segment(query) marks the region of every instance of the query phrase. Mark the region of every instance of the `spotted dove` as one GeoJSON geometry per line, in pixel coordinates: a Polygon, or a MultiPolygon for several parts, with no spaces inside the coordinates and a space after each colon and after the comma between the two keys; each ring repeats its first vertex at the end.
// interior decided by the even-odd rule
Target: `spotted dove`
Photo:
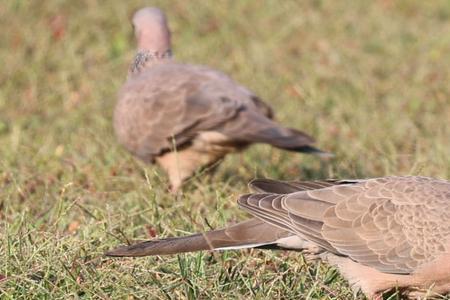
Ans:
{"type": "Polygon", "coordinates": [[[252,92],[223,73],[205,66],[178,63],[172,58],[170,33],[164,13],[156,8],[143,8],[135,13],[133,20],[138,49],[135,59],[130,68],[128,78],[120,90],[114,114],[114,128],[119,142],[134,155],[147,162],[159,164],[168,174],[172,189],[174,192],[199,169],[216,164],[228,153],[241,150],[253,143],[266,143],[282,149],[328,156],[327,154],[313,147],[314,139],[308,135],[298,130],[284,127],[274,121],[272,109],[252,92]]]}

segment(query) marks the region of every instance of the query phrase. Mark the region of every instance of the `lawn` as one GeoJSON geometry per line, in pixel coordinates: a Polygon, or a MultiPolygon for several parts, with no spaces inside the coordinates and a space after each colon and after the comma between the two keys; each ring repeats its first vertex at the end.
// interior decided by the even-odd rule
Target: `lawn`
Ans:
{"type": "Polygon", "coordinates": [[[411,174],[450,179],[450,1],[275,1],[141,1],[51,0],[41,1],[5,0],[0,2],[0,197],[0,299],[141,299],[218,299],[365,299],[361,294],[355,295],[336,270],[316,261],[309,261],[298,252],[252,250],[199,253],[136,259],[112,259],[103,257],[103,252],[129,240],[174,236],[216,228],[247,218],[235,205],[236,196],[247,191],[246,182],[255,177],[283,179],[350,178],[411,174]],[[254,146],[244,153],[228,156],[212,177],[201,174],[191,180],[179,198],[167,193],[167,179],[161,170],[138,161],[117,144],[112,129],[112,114],[118,89],[125,79],[128,66],[135,52],[130,18],[134,10],[149,4],[159,6],[167,12],[174,39],[174,52],[177,60],[208,65],[224,71],[253,90],[275,108],[280,122],[315,135],[320,148],[336,153],[336,159],[324,163],[315,157],[282,151],[262,145],[254,146]]]}

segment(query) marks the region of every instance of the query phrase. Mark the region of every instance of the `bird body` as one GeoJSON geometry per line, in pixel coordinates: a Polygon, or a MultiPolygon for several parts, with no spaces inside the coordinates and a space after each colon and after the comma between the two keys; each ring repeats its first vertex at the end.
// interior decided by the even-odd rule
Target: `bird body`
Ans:
{"type": "Polygon", "coordinates": [[[267,143],[279,148],[294,151],[321,154],[326,154],[312,146],[315,139],[300,131],[282,126],[273,120],[273,110],[252,92],[223,73],[205,66],[178,63],[171,57],[170,34],[165,16],[160,10],[153,8],[144,8],[136,13],[133,19],[139,49],[135,59],[131,66],[128,78],[120,91],[114,114],[114,128],[119,141],[133,154],[147,162],[158,162],[168,174],[174,191],[197,170],[215,163],[229,153],[241,150],[253,143],[267,143]]]}
{"type": "Polygon", "coordinates": [[[185,143],[190,144],[202,135],[199,139],[205,141],[211,140],[211,144],[219,146],[234,142],[231,137],[227,138],[226,133],[230,135],[235,131],[241,130],[241,123],[228,122],[235,119],[237,115],[245,110],[271,118],[272,110],[249,91],[243,87],[237,84],[224,74],[206,67],[169,62],[156,65],[149,69],[142,72],[137,78],[127,81],[119,93],[119,100],[116,107],[114,117],[114,123],[117,136],[120,142],[126,146],[129,151],[146,161],[152,161],[158,156],[174,148],[171,138],[175,139],[176,146],[182,147],[185,143]]]}
{"type": "Polygon", "coordinates": [[[255,180],[250,185],[255,192],[240,197],[238,201],[240,207],[251,213],[255,218],[227,228],[187,237],[150,241],[122,247],[106,254],[113,256],[132,256],[159,255],[202,250],[237,249],[251,247],[294,249],[304,249],[317,255],[337,267],[355,290],[361,290],[370,297],[378,296],[385,291],[395,287],[405,290],[411,296],[429,289],[436,293],[450,293],[450,182],[426,177],[407,176],[405,177],[388,177],[359,180],[347,180],[282,182],[269,180],[255,180]]]}

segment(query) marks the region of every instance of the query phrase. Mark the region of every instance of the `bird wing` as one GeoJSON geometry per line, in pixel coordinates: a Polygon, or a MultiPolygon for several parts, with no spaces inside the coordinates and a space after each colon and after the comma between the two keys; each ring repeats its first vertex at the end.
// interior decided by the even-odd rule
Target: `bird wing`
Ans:
{"type": "Polygon", "coordinates": [[[121,90],[115,112],[114,122],[116,133],[120,142],[126,146],[131,152],[145,160],[151,160],[159,154],[190,143],[201,131],[214,131],[222,134],[228,138],[225,142],[233,144],[267,143],[280,148],[296,151],[319,152],[318,150],[309,146],[315,141],[310,136],[298,130],[282,127],[271,119],[273,114],[269,106],[246,89],[233,81],[226,75],[204,67],[171,63],[151,67],[152,68],[130,79],[121,90]]]}
{"type": "Polygon", "coordinates": [[[257,194],[243,196],[238,201],[241,206],[269,223],[278,226],[307,238],[327,250],[341,255],[345,255],[358,262],[383,272],[405,274],[413,272],[418,266],[430,261],[449,250],[445,248],[450,235],[450,217],[448,212],[450,207],[450,182],[420,177],[387,177],[331,186],[320,189],[306,190],[285,195],[257,194]]]}
{"type": "Polygon", "coordinates": [[[189,143],[201,131],[208,130],[234,118],[243,105],[238,101],[231,99],[214,98],[207,96],[212,88],[203,82],[208,82],[209,78],[191,70],[184,65],[172,64],[164,65],[156,66],[143,73],[138,77],[130,79],[124,86],[119,95],[119,100],[115,110],[114,121],[115,130],[120,142],[126,146],[131,152],[145,160],[151,160],[161,153],[175,149],[189,143]]]}

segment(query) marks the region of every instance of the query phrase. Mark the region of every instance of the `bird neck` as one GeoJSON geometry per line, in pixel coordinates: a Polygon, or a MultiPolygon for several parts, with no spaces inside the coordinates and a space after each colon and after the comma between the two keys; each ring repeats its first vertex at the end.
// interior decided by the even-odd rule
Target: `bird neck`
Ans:
{"type": "Polygon", "coordinates": [[[155,64],[167,62],[172,59],[172,53],[171,49],[166,49],[168,50],[162,51],[139,50],[134,59],[130,67],[129,74],[135,74],[139,73],[146,68],[150,67],[155,64]]]}

